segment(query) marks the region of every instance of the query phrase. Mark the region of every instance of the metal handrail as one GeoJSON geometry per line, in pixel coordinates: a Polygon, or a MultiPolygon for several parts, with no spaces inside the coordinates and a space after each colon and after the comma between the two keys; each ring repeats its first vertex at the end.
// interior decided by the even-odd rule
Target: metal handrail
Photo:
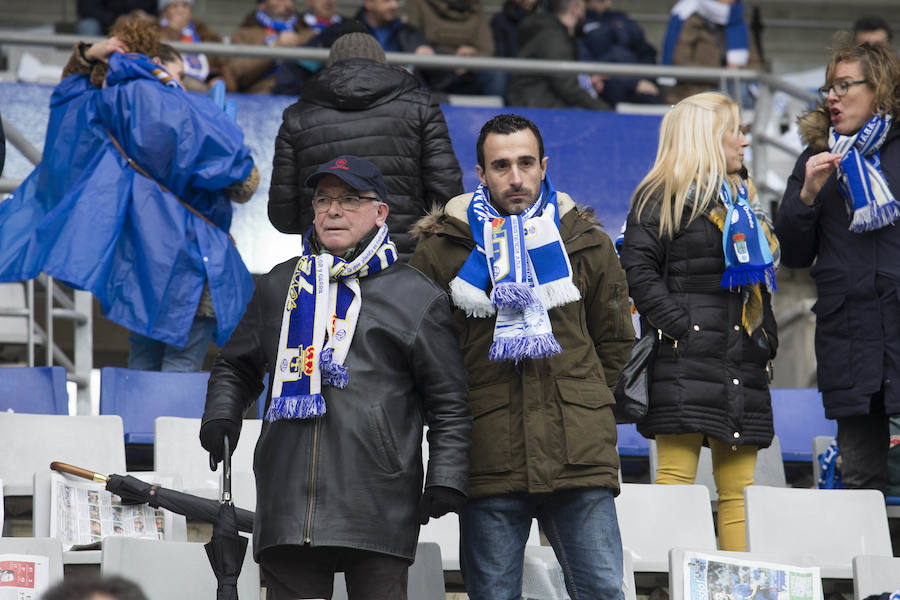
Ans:
{"type": "MultiPolygon", "coordinates": [[[[453,55],[423,55],[411,53],[386,52],[387,63],[405,65],[421,68],[455,70],[460,68],[473,71],[496,70],[514,73],[537,73],[552,74],[587,73],[614,76],[667,77],[716,82],[723,80],[759,80],[763,73],[755,70],[660,65],[612,63],[493,57],[465,57],[453,55]]],[[[204,42],[189,43],[167,42],[180,51],[207,54],[213,56],[238,57],[280,60],[305,60],[325,62],[329,54],[329,49],[304,47],[282,47],[204,42]]],[[[69,48],[80,42],[98,42],[106,38],[64,34],[46,34],[6,31],[0,33],[0,43],[47,46],[59,48],[69,48]]]]}

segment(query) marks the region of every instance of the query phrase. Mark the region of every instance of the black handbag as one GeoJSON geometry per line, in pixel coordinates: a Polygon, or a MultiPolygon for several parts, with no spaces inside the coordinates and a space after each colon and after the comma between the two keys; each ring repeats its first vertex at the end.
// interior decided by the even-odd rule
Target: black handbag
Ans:
{"type": "Polygon", "coordinates": [[[635,423],[639,422],[646,416],[649,404],[650,384],[650,372],[657,347],[658,337],[658,332],[648,333],[635,341],[628,359],[618,377],[614,393],[615,400],[614,413],[617,424],[635,423]]]}

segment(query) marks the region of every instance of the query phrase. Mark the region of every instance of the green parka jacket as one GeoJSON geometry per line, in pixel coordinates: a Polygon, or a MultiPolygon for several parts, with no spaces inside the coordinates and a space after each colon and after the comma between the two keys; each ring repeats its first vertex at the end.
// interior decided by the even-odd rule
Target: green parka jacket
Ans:
{"type": "MultiPolygon", "coordinates": [[[[564,351],[546,359],[526,359],[518,363],[488,360],[488,352],[492,342],[495,317],[467,318],[464,311],[455,307],[454,316],[469,383],[468,400],[473,419],[469,488],[469,498],[516,492],[543,493],[582,487],[607,487],[618,493],[618,462],[612,388],[629,355],[634,338],[626,280],[610,239],[600,230],[590,209],[579,209],[568,195],[559,192],[560,232],[572,266],[574,281],[583,299],[549,310],[554,335],[564,351]]],[[[444,208],[420,220],[413,234],[420,239],[409,264],[424,272],[446,290],[475,246],[465,215],[472,193],[451,199],[444,208]]]]}

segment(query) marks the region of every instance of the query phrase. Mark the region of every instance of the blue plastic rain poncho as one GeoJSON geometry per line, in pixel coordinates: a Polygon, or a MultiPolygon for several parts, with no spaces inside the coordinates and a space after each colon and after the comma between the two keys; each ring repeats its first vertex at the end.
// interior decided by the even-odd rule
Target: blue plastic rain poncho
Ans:
{"type": "Polygon", "coordinates": [[[0,204],[0,281],[18,281],[33,278],[43,271],[75,288],[89,290],[97,297],[107,318],[133,331],[175,346],[185,346],[204,283],[208,281],[217,319],[216,344],[223,345],[238,322],[253,291],[253,281],[228,233],[233,210],[223,188],[248,178],[254,165],[240,128],[208,98],[166,86],[148,69],[146,56],[113,54],[105,88],[96,90],[83,75],[70,75],[55,88],[42,161],[10,198],[0,204]],[[140,174],[114,146],[113,137],[127,154],[149,177],[140,174]],[[179,199],[201,213],[209,222],[186,208],[179,199]]]}

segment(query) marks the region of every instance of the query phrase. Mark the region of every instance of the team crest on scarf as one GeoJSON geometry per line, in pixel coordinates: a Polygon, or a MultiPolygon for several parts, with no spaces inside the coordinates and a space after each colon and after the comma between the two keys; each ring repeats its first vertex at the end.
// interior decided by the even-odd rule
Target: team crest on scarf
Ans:
{"type": "Polygon", "coordinates": [[[721,284],[725,288],[733,288],[743,285],[753,285],[764,282],[770,290],[775,291],[775,276],[774,261],[767,238],[749,203],[747,188],[742,182],[736,183],[736,194],[732,192],[732,186],[725,181],[720,192],[720,199],[728,211],[723,226],[723,249],[726,261],[726,265],[721,284]]]}
{"type": "Polygon", "coordinates": [[[490,204],[489,193],[483,184],[477,188],[467,210],[468,221],[476,246],[450,285],[452,301],[470,316],[479,317],[497,316],[489,359],[496,360],[546,357],[563,351],[554,336],[547,310],[580,299],[580,293],[571,280],[571,266],[559,232],[559,221],[556,191],[546,176],[538,200],[522,214],[503,216],[490,204]]]}
{"type": "Polygon", "coordinates": [[[326,408],[322,390],[323,384],[343,389],[349,383],[349,374],[343,363],[349,351],[363,299],[360,292],[359,279],[386,269],[397,260],[397,248],[389,238],[387,226],[383,225],[369,244],[351,263],[327,253],[313,254],[308,242],[304,239],[304,251],[297,262],[285,302],[270,406],[265,416],[268,421],[317,417],[325,414],[326,408]]]}

